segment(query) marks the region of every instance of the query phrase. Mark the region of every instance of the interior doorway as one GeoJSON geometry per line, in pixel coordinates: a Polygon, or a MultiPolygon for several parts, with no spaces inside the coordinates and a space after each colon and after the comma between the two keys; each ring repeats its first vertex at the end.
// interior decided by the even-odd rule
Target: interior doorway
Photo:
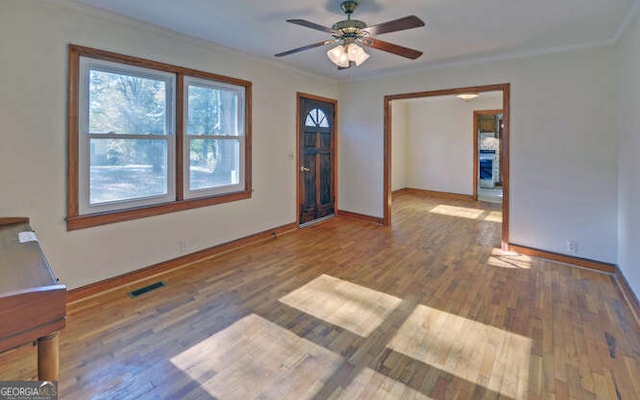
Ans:
{"type": "Polygon", "coordinates": [[[297,168],[298,176],[297,183],[298,225],[310,224],[334,215],[336,207],[336,173],[337,169],[336,144],[336,100],[306,94],[298,93],[297,100],[297,151],[298,157],[297,168]]]}
{"type": "MultiPolygon", "coordinates": [[[[509,242],[509,142],[510,102],[510,84],[501,84],[478,86],[410,93],[387,95],[384,99],[384,157],[383,210],[384,214],[383,225],[391,225],[392,187],[391,177],[392,171],[392,158],[391,154],[392,134],[392,102],[398,100],[418,99],[439,96],[460,95],[470,93],[500,92],[502,96],[502,129],[501,134],[499,168],[503,194],[501,207],[502,211],[501,237],[502,247],[506,248],[509,242]]],[[[474,170],[474,181],[477,173],[474,170]]]]}
{"type": "Polygon", "coordinates": [[[477,200],[495,203],[501,203],[503,198],[503,182],[501,164],[502,140],[504,127],[503,116],[503,109],[497,110],[474,110],[473,116],[474,120],[473,129],[474,153],[474,192],[473,197],[477,200]]]}

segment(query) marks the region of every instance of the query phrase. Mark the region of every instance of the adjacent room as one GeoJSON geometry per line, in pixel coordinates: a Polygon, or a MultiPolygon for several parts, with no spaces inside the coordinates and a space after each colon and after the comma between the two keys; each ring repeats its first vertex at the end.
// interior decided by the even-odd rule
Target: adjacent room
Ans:
{"type": "Polygon", "coordinates": [[[393,100],[391,116],[392,124],[392,192],[408,189],[415,189],[445,195],[454,195],[464,198],[501,203],[503,195],[502,184],[502,173],[500,169],[500,155],[502,131],[504,129],[502,91],[491,91],[487,92],[429,96],[426,92],[423,97],[404,100],[393,100]]]}
{"type": "Polygon", "coordinates": [[[0,119],[3,123],[0,161],[0,387],[35,387],[52,398],[71,399],[551,399],[640,399],[640,161],[640,2],[636,0],[542,0],[532,3],[503,0],[457,1],[305,0],[251,3],[228,0],[0,0],[0,119]]]}

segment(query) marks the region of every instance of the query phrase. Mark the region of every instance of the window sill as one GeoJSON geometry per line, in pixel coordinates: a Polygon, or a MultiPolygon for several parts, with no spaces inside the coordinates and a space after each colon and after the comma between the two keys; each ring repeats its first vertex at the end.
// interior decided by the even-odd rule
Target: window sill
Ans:
{"type": "Polygon", "coordinates": [[[151,206],[83,215],[71,215],[66,218],[68,231],[77,230],[97,226],[143,218],[203,207],[251,198],[251,189],[245,191],[211,197],[193,199],[178,201],[151,206]]]}

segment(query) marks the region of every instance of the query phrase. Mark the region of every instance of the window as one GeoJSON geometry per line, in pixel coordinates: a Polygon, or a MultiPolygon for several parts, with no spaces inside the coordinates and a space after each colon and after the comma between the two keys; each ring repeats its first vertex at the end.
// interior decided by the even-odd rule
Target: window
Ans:
{"type": "Polygon", "coordinates": [[[80,62],[79,142],[80,186],[80,214],[88,214],[172,201],[176,195],[173,179],[174,171],[175,138],[173,116],[175,76],[171,74],[104,61],[81,57],[80,62]]]}
{"type": "Polygon", "coordinates": [[[68,229],[76,229],[248,198],[251,194],[250,143],[250,82],[78,46],[70,45],[69,85],[68,229]]]}
{"type": "Polygon", "coordinates": [[[243,110],[241,106],[244,102],[244,92],[243,88],[196,78],[189,77],[184,79],[186,108],[185,119],[186,133],[185,158],[190,165],[185,170],[185,180],[187,187],[185,191],[185,198],[197,197],[209,193],[213,194],[240,190],[242,183],[242,156],[240,149],[244,147],[244,124],[243,110]]]}
{"type": "Polygon", "coordinates": [[[305,122],[305,126],[310,127],[318,127],[329,128],[329,122],[327,118],[325,113],[321,110],[317,108],[313,108],[313,109],[309,111],[306,117],[305,122]]]}

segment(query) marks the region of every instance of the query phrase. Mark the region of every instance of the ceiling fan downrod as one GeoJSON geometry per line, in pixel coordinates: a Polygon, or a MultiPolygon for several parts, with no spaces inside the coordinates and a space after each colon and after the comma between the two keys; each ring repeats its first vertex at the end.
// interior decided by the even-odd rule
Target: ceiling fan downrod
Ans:
{"type": "Polygon", "coordinates": [[[332,27],[333,31],[338,33],[334,37],[347,42],[348,43],[352,42],[356,39],[363,33],[361,30],[367,27],[367,24],[361,21],[351,19],[351,15],[355,10],[358,4],[358,2],[354,0],[346,0],[341,3],[341,8],[346,15],[347,13],[347,19],[336,23],[332,27]]]}

